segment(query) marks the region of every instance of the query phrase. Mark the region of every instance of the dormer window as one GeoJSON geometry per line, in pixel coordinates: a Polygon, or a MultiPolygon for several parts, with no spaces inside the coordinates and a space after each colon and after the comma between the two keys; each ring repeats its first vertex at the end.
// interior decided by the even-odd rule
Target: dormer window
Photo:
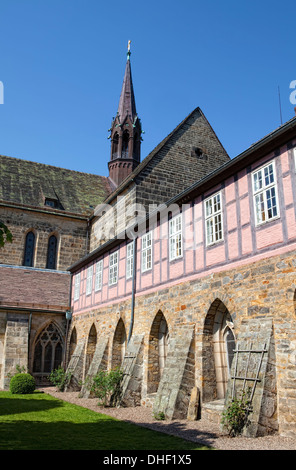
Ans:
{"type": "Polygon", "coordinates": [[[62,205],[58,199],[50,197],[51,198],[45,197],[44,204],[46,206],[52,208],[56,208],[62,210],[64,209],[62,205]]]}
{"type": "Polygon", "coordinates": [[[49,207],[56,208],[57,208],[59,204],[57,199],[49,198],[45,198],[45,205],[49,207]]]}

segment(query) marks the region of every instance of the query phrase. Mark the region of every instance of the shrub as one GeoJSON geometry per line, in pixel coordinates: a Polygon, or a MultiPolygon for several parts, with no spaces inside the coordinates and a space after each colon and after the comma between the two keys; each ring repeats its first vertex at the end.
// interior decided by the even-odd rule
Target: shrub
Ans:
{"type": "Polygon", "coordinates": [[[161,412],[154,412],[154,414],[153,415],[156,420],[164,420],[166,419],[165,414],[166,413],[159,411],[161,412]]]}
{"type": "Polygon", "coordinates": [[[12,394],[30,394],[34,392],[35,388],[35,380],[33,376],[28,373],[16,373],[12,378],[10,382],[10,390],[12,394]]]}
{"type": "Polygon", "coordinates": [[[69,372],[65,371],[63,367],[59,366],[58,368],[52,371],[49,377],[50,382],[57,387],[59,391],[64,391],[66,386],[70,383],[71,376],[71,372],[69,372]]]}
{"type": "Polygon", "coordinates": [[[123,370],[117,368],[109,371],[100,370],[96,375],[92,377],[91,382],[89,386],[94,395],[100,399],[98,405],[109,406],[115,406],[119,399],[121,391],[121,383],[123,376],[123,370]]]}
{"type": "Polygon", "coordinates": [[[244,427],[249,425],[248,415],[252,411],[250,399],[250,389],[247,391],[242,392],[241,398],[233,398],[225,411],[223,411],[221,423],[227,429],[230,436],[234,437],[242,433],[244,427]]]}

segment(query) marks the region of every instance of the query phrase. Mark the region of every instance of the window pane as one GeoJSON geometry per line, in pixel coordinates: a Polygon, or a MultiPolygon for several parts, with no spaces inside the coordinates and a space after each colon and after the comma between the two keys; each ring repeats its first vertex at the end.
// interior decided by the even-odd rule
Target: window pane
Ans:
{"type": "Polygon", "coordinates": [[[40,342],[38,342],[35,347],[34,358],[33,372],[41,372],[42,362],[42,346],[40,342]]]}
{"type": "Polygon", "coordinates": [[[57,345],[56,343],[54,354],[54,360],[53,369],[56,369],[61,365],[62,361],[62,354],[63,350],[62,346],[60,342],[59,341],[57,345]]]}
{"type": "Polygon", "coordinates": [[[78,300],[80,295],[80,273],[78,273],[77,275],[76,273],[75,279],[74,296],[74,300],[78,300]]]}
{"type": "Polygon", "coordinates": [[[261,193],[255,197],[256,215],[257,224],[258,223],[260,223],[264,221],[265,220],[264,203],[263,194],[261,193]]]}
{"type": "Polygon", "coordinates": [[[207,217],[211,215],[212,213],[212,199],[208,200],[206,202],[206,215],[207,217]]]}
{"type": "Polygon", "coordinates": [[[275,177],[275,171],[274,162],[265,166],[265,167],[253,174],[254,188],[255,192],[257,189],[257,194],[255,194],[255,209],[256,223],[259,224],[265,222],[274,218],[279,215],[279,210],[277,204],[276,188],[275,177]],[[259,181],[259,175],[261,175],[262,183],[260,186],[256,183],[259,181]]]}
{"type": "Polygon", "coordinates": [[[57,238],[53,235],[49,238],[48,245],[47,263],[46,268],[49,269],[56,269],[56,264],[57,244],[57,238]]]}
{"type": "Polygon", "coordinates": [[[222,239],[222,227],[221,218],[221,214],[217,214],[214,219],[215,223],[215,230],[214,237],[215,241],[222,239]]]}
{"type": "Polygon", "coordinates": [[[112,285],[117,283],[117,279],[118,263],[118,252],[117,252],[110,254],[109,267],[109,285],[112,285]]]}
{"type": "Polygon", "coordinates": [[[256,191],[262,188],[262,174],[261,170],[257,172],[256,172],[253,177],[254,181],[254,190],[256,191]]]}
{"type": "Polygon", "coordinates": [[[24,262],[23,265],[25,266],[32,267],[33,265],[34,252],[35,244],[35,236],[33,232],[32,231],[27,234],[25,244],[24,262]]]}
{"type": "Polygon", "coordinates": [[[103,266],[103,262],[102,260],[98,262],[97,261],[96,268],[95,287],[95,291],[97,291],[101,289],[102,287],[102,274],[103,266]]]}
{"type": "Polygon", "coordinates": [[[207,219],[207,242],[208,244],[213,243],[213,219],[209,219],[208,221],[207,219]]]}
{"type": "Polygon", "coordinates": [[[265,184],[266,186],[273,183],[274,181],[273,166],[271,163],[269,166],[264,169],[265,180],[265,184]]]}
{"type": "Polygon", "coordinates": [[[133,273],[133,243],[129,243],[127,246],[127,250],[126,265],[126,278],[128,279],[132,277],[133,273]]]}
{"type": "Polygon", "coordinates": [[[277,216],[277,209],[276,202],[275,189],[273,186],[272,188],[266,191],[267,207],[268,215],[268,219],[273,218],[273,217],[277,216]]]}
{"type": "Polygon", "coordinates": [[[48,343],[45,348],[44,361],[43,372],[51,372],[52,368],[52,344],[50,343],[48,343]]]}
{"type": "Polygon", "coordinates": [[[91,293],[92,289],[92,282],[93,270],[93,266],[89,266],[87,270],[87,274],[86,291],[86,295],[89,295],[91,293]]]}
{"type": "Polygon", "coordinates": [[[142,270],[143,272],[148,270],[151,269],[152,265],[152,232],[148,233],[142,237],[142,251],[141,256],[142,266],[142,270]]]}

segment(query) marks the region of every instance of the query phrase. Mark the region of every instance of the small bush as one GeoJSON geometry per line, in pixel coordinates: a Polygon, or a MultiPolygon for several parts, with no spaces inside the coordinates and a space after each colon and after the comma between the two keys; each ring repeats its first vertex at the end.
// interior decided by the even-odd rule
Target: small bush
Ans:
{"type": "Polygon", "coordinates": [[[166,418],[165,413],[163,412],[155,412],[153,415],[156,420],[165,420],[166,418]]]}
{"type": "Polygon", "coordinates": [[[27,373],[16,373],[12,378],[10,382],[10,390],[12,394],[30,394],[34,392],[36,386],[35,384],[35,380],[33,376],[27,373]]]}
{"type": "Polygon", "coordinates": [[[57,387],[59,391],[64,391],[66,386],[69,385],[71,377],[71,372],[69,372],[65,371],[63,367],[59,366],[58,368],[52,371],[49,377],[50,382],[57,387]]]}
{"type": "Polygon", "coordinates": [[[249,389],[243,392],[241,398],[233,398],[227,408],[222,414],[222,418],[221,422],[224,428],[226,428],[230,437],[234,437],[240,435],[243,431],[244,427],[250,424],[248,417],[249,414],[252,410],[250,399],[250,394],[251,390],[249,389]]]}
{"type": "Polygon", "coordinates": [[[116,406],[120,400],[121,388],[121,384],[123,377],[123,372],[120,368],[116,368],[108,372],[109,371],[100,370],[96,375],[91,378],[90,384],[87,385],[94,394],[94,396],[99,398],[100,400],[98,404],[105,406],[116,406]]]}

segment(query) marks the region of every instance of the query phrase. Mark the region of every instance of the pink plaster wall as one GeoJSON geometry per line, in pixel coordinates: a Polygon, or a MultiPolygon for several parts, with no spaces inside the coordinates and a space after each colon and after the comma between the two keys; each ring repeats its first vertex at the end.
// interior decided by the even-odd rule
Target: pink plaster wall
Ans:
{"type": "MultiPolygon", "coordinates": [[[[141,273],[141,239],[138,240],[137,257],[137,280],[136,291],[137,295],[159,289],[186,279],[199,278],[222,269],[227,269],[231,266],[239,266],[263,257],[272,256],[274,252],[287,250],[290,244],[296,242],[295,196],[293,186],[296,182],[295,167],[291,158],[291,154],[284,145],[279,156],[267,155],[252,166],[256,168],[272,159],[276,160],[277,178],[282,175],[282,185],[278,184],[278,190],[280,205],[280,217],[256,228],[252,215],[254,208],[253,194],[249,191],[251,180],[251,173],[244,169],[235,176],[228,177],[224,184],[208,190],[206,194],[198,196],[192,201],[193,207],[186,203],[183,218],[183,227],[185,231],[185,242],[182,258],[169,262],[168,224],[165,220],[160,226],[153,229],[153,263],[152,270],[145,273],[141,273]],[[215,190],[223,193],[223,218],[226,224],[223,240],[209,247],[205,247],[205,223],[203,217],[203,201],[206,196],[214,194],[215,190]]],[[[115,287],[108,287],[109,260],[108,254],[104,254],[103,289],[85,299],[86,275],[85,269],[81,273],[81,293],[79,301],[74,303],[74,312],[82,311],[90,306],[97,306],[105,303],[117,301],[131,295],[132,281],[125,279],[126,261],[125,263],[126,252],[125,241],[120,244],[119,281],[115,287]]],[[[95,281],[95,271],[94,269],[93,286],[95,281]]]]}

